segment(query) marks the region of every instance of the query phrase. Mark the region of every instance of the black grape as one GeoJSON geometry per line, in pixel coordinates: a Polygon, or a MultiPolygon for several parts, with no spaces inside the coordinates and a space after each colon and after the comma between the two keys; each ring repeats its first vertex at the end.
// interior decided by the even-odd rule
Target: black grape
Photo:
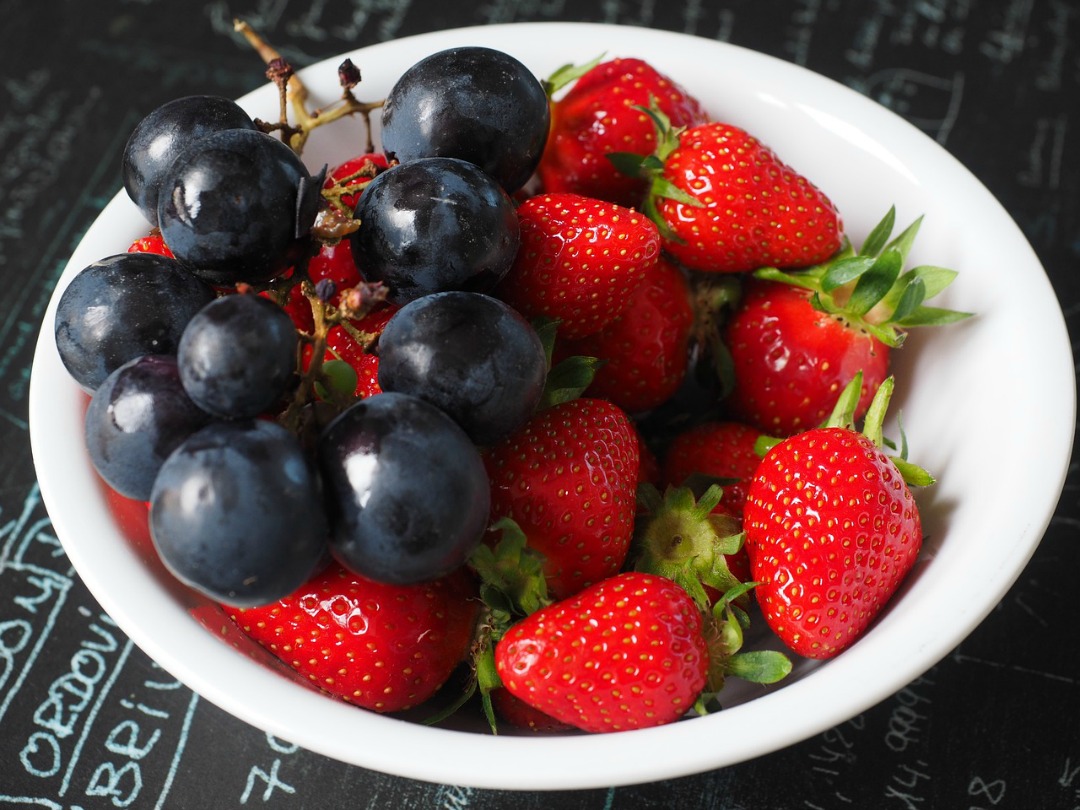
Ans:
{"type": "Polygon", "coordinates": [[[74,379],[86,390],[93,392],[109,374],[128,361],[147,354],[176,354],[182,332],[190,319],[215,297],[214,289],[189,273],[174,259],[152,253],[125,253],[106,258],[87,266],[75,276],[59,300],[54,321],[55,340],[62,362],[74,379]]]}
{"type": "Polygon", "coordinates": [[[85,427],[87,449],[94,467],[109,486],[126,497],[143,501],[149,500],[154,479],[166,458],[183,440],[212,421],[212,417],[193,403],[183,390],[174,356],[146,355],[128,362],[112,373],[95,393],[86,412],[85,427]]]}
{"type": "Polygon", "coordinates": [[[321,178],[311,178],[300,158],[284,143],[262,132],[234,129],[207,135],[179,155],[162,177],[158,217],[163,240],[178,259],[197,275],[216,285],[264,282],[280,274],[301,257],[310,242],[310,230],[319,206],[321,178]]]}
{"type": "Polygon", "coordinates": [[[388,287],[388,298],[399,305],[434,292],[457,289],[488,291],[508,272],[517,251],[520,235],[516,213],[511,199],[495,181],[471,163],[451,158],[426,158],[394,166],[370,181],[354,210],[361,226],[351,235],[353,255],[359,270],[368,281],[381,281],[388,287]]]}
{"type": "Polygon", "coordinates": [[[390,90],[382,110],[382,140],[384,149],[402,163],[424,157],[451,157],[466,160],[479,166],[511,194],[527,182],[539,162],[547,139],[550,121],[549,100],[540,82],[521,62],[505,53],[489,48],[469,46],[444,50],[429,56],[409,68],[390,90]]]}
{"type": "Polygon", "coordinates": [[[451,418],[423,399],[386,391],[353,404],[324,429],[316,448],[325,487],[331,526],[331,551],[343,565],[368,578],[391,584],[408,584],[437,578],[459,567],[481,540],[489,520],[490,484],[479,452],[459,426],[451,418]]]}
{"type": "Polygon", "coordinates": [[[296,370],[298,335],[291,319],[282,308],[267,298],[254,294],[235,294],[221,297],[207,305],[191,319],[181,338],[178,351],[179,373],[188,396],[203,409],[221,418],[244,418],[256,416],[278,403],[293,379],[296,370]]]}
{"type": "Polygon", "coordinates": [[[519,313],[503,302],[481,293],[450,291],[426,296],[408,304],[392,315],[378,341],[378,379],[382,390],[408,393],[431,402],[454,418],[476,444],[489,446],[516,431],[530,418],[543,393],[547,367],[545,351],[537,332],[519,313]]]}
{"type": "Polygon", "coordinates": [[[278,424],[260,419],[213,423],[186,438],[164,462],[152,488],[150,514],[151,536],[163,562],[179,580],[220,602],[241,607],[267,604],[285,596],[301,586],[326,558],[326,524],[316,472],[306,457],[296,436],[278,424]]]}
{"type": "Polygon", "coordinates": [[[158,201],[161,178],[179,153],[204,136],[219,131],[231,129],[255,130],[256,126],[250,116],[232,100],[218,96],[198,95],[174,99],[156,108],[137,124],[126,143],[122,163],[122,178],[126,192],[152,225],[158,226],[158,201]]]}

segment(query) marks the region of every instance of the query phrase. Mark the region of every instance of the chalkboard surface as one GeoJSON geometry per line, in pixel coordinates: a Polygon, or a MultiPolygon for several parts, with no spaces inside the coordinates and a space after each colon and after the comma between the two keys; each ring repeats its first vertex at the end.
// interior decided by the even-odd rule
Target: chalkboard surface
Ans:
{"type": "MultiPolygon", "coordinates": [[[[27,436],[27,388],[34,341],[46,302],[72,247],[119,185],[119,155],[134,121],[159,102],[195,91],[236,97],[264,82],[261,66],[232,30],[233,17],[245,18],[299,66],[358,46],[437,29],[477,24],[542,20],[594,21],[668,29],[747,46],[821,72],[891,107],[951,151],[985,183],[1017,220],[1049,272],[1073,333],[1080,304],[1080,167],[1073,129],[1080,119],[1080,8],[1069,0],[783,0],[775,2],[692,0],[494,0],[459,4],[429,0],[257,0],[169,3],[162,0],[0,1],[0,436],[0,807],[83,808],[554,808],[572,810],[635,808],[830,810],[840,808],[1073,810],[1080,807],[1080,661],[1075,572],[1080,569],[1078,480],[1071,475],[1046,538],[1020,579],[981,627],[931,671],[881,704],[802,744],[734,767],[663,783],[578,792],[519,794],[420,783],[342,765],[251,728],[191,693],[134,647],[99,608],[70,569],[38,496],[27,436]]],[[[1002,470],[1000,498],[1009,498],[1009,470],[1002,470]]]]}

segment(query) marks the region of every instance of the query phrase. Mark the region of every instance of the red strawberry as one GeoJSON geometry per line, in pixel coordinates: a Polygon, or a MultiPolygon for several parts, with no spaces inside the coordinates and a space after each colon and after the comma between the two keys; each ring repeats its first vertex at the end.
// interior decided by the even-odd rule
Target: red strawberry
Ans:
{"type": "Polygon", "coordinates": [[[745,507],[744,527],[758,601],[768,625],[792,651],[811,658],[832,658],[859,637],[893,595],[915,562],[923,542],[920,514],[907,482],[925,484],[933,482],[927,473],[902,459],[892,459],[881,450],[880,422],[892,389],[891,377],[879,388],[863,433],[856,432],[850,417],[861,382],[858,376],[843,392],[835,414],[825,425],[780,441],[766,454],[751,483],[745,507]]]}
{"type": "Polygon", "coordinates": [[[861,416],[877,387],[888,374],[891,348],[870,334],[850,327],[844,320],[812,307],[810,291],[774,282],[753,279],[746,287],[744,299],[724,328],[723,339],[733,360],[734,387],[726,403],[732,415],[773,435],[784,436],[819,425],[828,416],[842,388],[861,370],[865,381],[856,417],[861,416]]]}
{"type": "Polygon", "coordinates": [[[129,247],[127,252],[134,253],[151,253],[163,255],[169,257],[173,257],[172,251],[166,246],[162,237],[159,231],[156,230],[151,233],[134,241],[129,247]]]}
{"type": "Polygon", "coordinates": [[[647,186],[643,180],[619,172],[607,158],[607,154],[625,152],[650,155],[656,147],[656,132],[650,117],[635,107],[651,105],[653,99],[674,126],[690,126],[706,122],[707,117],[699,102],[684,89],[643,60],[635,58],[618,58],[589,67],[580,77],[573,69],[569,74],[558,73],[549,80],[553,93],[570,81],[574,81],[572,88],[560,99],[552,102],[552,122],[547,145],[537,173],[546,192],[572,192],[632,207],[639,206],[647,186]]]}
{"type": "MultiPolygon", "coordinates": [[[[351,254],[351,243],[346,239],[321,243],[318,251],[308,262],[308,277],[313,284],[326,281],[332,282],[336,291],[330,302],[336,305],[340,304],[342,297],[346,291],[357,286],[362,280],[351,254]]],[[[289,289],[284,308],[300,331],[310,334],[314,332],[314,321],[311,303],[306,296],[302,284],[294,284],[289,289]]]]}
{"type": "Polygon", "coordinates": [[[819,425],[829,414],[840,392],[859,370],[863,373],[864,387],[854,418],[861,418],[872,395],[888,373],[891,349],[902,345],[907,328],[948,323],[967,317],[966,313],[924,306],[922,302],[950,285],[956,272],[937,267],[921,266],[901,272],[919,226],[919,220],[890,242],[895,216],[892,209],[869,235],[858,254],[848,246],[827,263],[797,273],[763,269],[746,285],[742,302],[731,315],[721,335],[731,357],[734,389],[726,402],[732,415],[774,435],[787,435],[819,425]]]}
{"type": "Polygon", "coordinates": [[[560,336],[565,339],[576,338],[602,330],[624,311],[633,292],[643,280],[647,271],[659,258],[660,239],[656,226],[640,213],[611,203],[567,193],[539,195],[528,199],[517,209],[521,235],[521,244],[514,264],[496,289],[496,295],[531,319],[541,316],[560,321],[560,336]]]}
{"type": "Polygon", "coordinates": [[[722,122],[712,122],[675,132],[658,115],[661,142],[655,154],[663,168],[646,168],[654,182],[643,209],[659,224],[666,250],[690,269],[708,272],[745,272],[765,265],[783,268],[803,267],[827,260],[841,247],[842,225],[838,211],[825,194],[745,130],[722,122]]]}
{"type": "Polygon", "coordinates": [[[436,581],[406,586],[387,585],[364,579],[333,563],[295,593],[271,605],[246,609],[226,608],[226,612],[243,631],[321,689],[354,704],[379,712],[393,712],[415,707],[434,695],[469,651],[479,605],[473,580],[463,569],[436,581]]]}
{"type": "Polygon", "coordinates": [[[694,314],[688,282],[682,272],[670,261],[662,258],[647,271],[644,280],[632,294],[623,315],[598,332],[580,339],[555,343],[561,354],[595,357],[602,361],[588,390],[590,396],[609,399],[628,412],[637,413],[652,410],[667,401],[681,385],[688,368],[689,347],[694,323],[694,314]]]}
{"type": "Polygon", "coordinates": [[[661,479],[661,470],[659,461],[655,453],[645,440],[635,423],[635,431],[638,440],[639,460],[639,484],[648,483],[658,487],[661,479]]]}
{"type": "Polygon", "coordinates": [[[519,432],[490,449],[485,458],[492,486],[491,519],[511,517],[525,533],[529,546],[544,555],[548,589],[555,599],[565,597],[620,570],[626,556],[633,531],[640,458],[637,435],[631,421],[621,409],[605,400],[575,399],[539,411],[519,432]]]}
{"type": "MultiPolygon", "coordinates": [[[[349,365],[356,375],[355,397],[365,397],[381,393],[382,389],[378,382],[378,356],[369,346],[382,331],[391,317],[401,307],[388,303],[383,303],[362,318],[350,322],[350,329],[342,325],[334,325],[327,332],[324,361],[339,360],[349,365]]],[[[307,369],[310,365],[311,349],[308,345],[303,351],[303,369],[307,369]]]]}
{"type": "Polygon", "coordinates": [[[379,173],[388,167],[387,158],[381,153],[365,153],[356,156],[333,168],[327,175],[324,185],[324,195],[329,191],[331,198],[336,194],[341,205],[352,211],[364,187],[379,173]]]}
{"type": "Polygon", "coordinates": [[[724,479],[721,504],[727,512],[741,520],[748,484],[762,458],[755,451],[755,444],[761,432],[743,423],[733,422],[710,421],[695,426],[680,433],[671,441],[664,456],[663,479],[668,485],[683,486],[695,476],[724,479]]]}
{"type": "Polygon", "coordinates": [[[318,252],[308,263],[308,276],[313,284],[325,281],[332,282],[339,293],[333,300],[335,304],[339,302],[341,293],[356,286],[361,283],[361,276],[353,259],[350,240],[344,239],[334,242],[322,243],[318,252]]]}
{"type": "MultiPolygon", "coordinates": [[[[738,422],[710,421],[697,425],[678,434],[670,443],[664,457],[662,479],[668,487],[695,486],[698,481],[718,480],[723,493],[713,512],[721,517],[720,528],[724,530],[722,516],[726,515],[735,519],[736,524],[727,523],[726,530],[733,533],[741,524],[747,489],[761,458],[755,451],[755,443],[761,434],[758,430],[738,422]]],[[[749,582],[752,578],[747,552],[742,546],[735,553],[724,555],[728,570],[739,582],[749,582]]]]}
{"type": "Polygon", "coordinates": [[[705,687],[710,663],[700,612],[684,590],[666,578],[629,571],[597,583],[568,599],[543,608],[511,627],[495,647],[495,666],[505,688],[519,699],[558,720],[590,732],[616,731],[660,725],[674,721],[690,711],[705,687]]]}
{"type": "Polygon", "coordinates": [[[508,690],[504,688],[496,688],[490,694],[493,707],[499,718],[517,728],[537,732],[555,732],[571,730],[573,727],[546,714],[521,700],[508,690]]]}

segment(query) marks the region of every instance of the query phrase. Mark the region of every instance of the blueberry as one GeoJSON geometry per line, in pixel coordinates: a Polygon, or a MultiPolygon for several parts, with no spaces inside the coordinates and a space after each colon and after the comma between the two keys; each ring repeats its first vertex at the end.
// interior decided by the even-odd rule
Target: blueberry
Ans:
{"type": "Polygon", "coordinates": [[[411,394],[431,402],[454,418],[476,444],[489,446],[518,430],[533,413],[544,390],[547,365],[544,347],[532,326],[510,306],[485,294],[461,291],[432,294],[413,301],[395,313],[385,327],[378,344],[378,378],[381,389],[411,394]]]}
{"type": "Polygon", "coordinates": [[[519,60],[496,49],[470,46],[445,50],[431,55],[409,68],[397,81],[385,100],[381,115],[383,148],[402,163],[424,157],[454,157],[479,165],[510,194],[525,185],[540,160],[547,139],[550,121],[549,100],[540,82],[519,60]]]}
{"type": "Polygon", "coordinates": [[[122,163],[123,184],[128,195],[152,225],[158,226],[158,202],[161,179],[175,158],[195,141],[211,133],[231,129],[255,130],[256,126],[250,116],[232,100],[218,96],[196,95],[171,100],[153,110],[136,125],[125,146],[122,163]]]}
{"type": "Polygon", "coordinates": [[[103,259],[88,266],[75,276],[59,300],[54,322],[56,345],[63,364],[74,379],[86,390],[93,391],[114,371],[128,361],[147,354],[175,354],[183,331],[190,319],[216,296],[211,286],[193,276],[173,259],[151,253],[125,253],[103,259]]]}
{"type": "Polygon", "coordinates": [[[516,213],[511,199],[495,181],[471,163],[451,158],[426,158],[394,166],[370,181],[358,203],[354,214],[361,224],[351,236],[352,253],[360,271],[368,281],[382,281],[388,288],[389,300],[401,304],[434,292],[457,289],[488,291],[508,272],[517,251],[520,237],[516,213]]]}
{"type": "Polygon", "coordinates": [[[240,607],[268,604],[298,589],[325,559],[327,533],[317,474],[294,434],[277,424],[259,419],[212,423],[184,440],[162,465],[152,488],[150,514],[151,536],[163,562],[178,579],[216,601],[240,607]]]}
{"type": "Polygon", "coordinates": [[[282,308],[267,298],[254,294],[237,294],[220,297],[201,309],[190,321],[181,338],[178,350],[179,373],[185,390],[194,402],[206,411],[223,418],[247,418],[256,416],[277,404],[293,380],[296,369],[298,337],[293,321],[282,308]]]}
{"type": "Polygon", "coordinates": [[[186,438],[212,421],[212,417],[193,403],[182,389],[175,356],[146,355],[128,362],[109,375],[93,396],[85,416],[85,434],[88,453],[95,468],[108,485],[126,497],[143,501],[149,500],[153,482],[165,458],[186,438]]]}
{"type": "Polygon", "coordinates": [[[488,523],[490,500],[489,480],[478,451],[458,425],[438,408],[418,398],[398,393],[380,393],[352,405],[325,428],[316,447],[326,492],[331,528],[331,551],[342,564],[364,577],[390,584],[409,584],[438,578],[460,566],[479,543],[488,523]]]}

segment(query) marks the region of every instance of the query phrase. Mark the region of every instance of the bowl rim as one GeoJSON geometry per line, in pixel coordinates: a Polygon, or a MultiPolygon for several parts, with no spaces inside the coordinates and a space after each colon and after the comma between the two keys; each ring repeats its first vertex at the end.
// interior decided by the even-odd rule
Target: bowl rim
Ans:
{"type": "MultiPolygon", "coordinates": [[[[702,772],[752,759],[820,733],[888,698],[942,659],[987,616],[1019,575],[1048,526],[1065,481],[1070,453],[1042,459],[1047,483],[1006,557],[984,567],[983,600],[968,604],[936,592],[935,608],[953,611],[948,634],[928,634],[898,657],[884,628],[901,620],[891,613],[847,653],[817,666],[805,677],[712,716],[655,728],[613,734],[548,737],[492,736],[428,727],[350,707],[298,685],[224,644],[206,645],[207,631],[179,597],[167,606],[165,633],[145,625],[134,606],[161,602],[161,592],[148,577],[120,584],[93,562],[104,546],[125,569],[143,566],[134,550],[108,547],[110,537],[81,540],[85,528],[111,519],[102,503],[80,504],[78,511],[65,508],[65,494],[85,488],[88,466],[54,461],[56,419],[83,396],[73,382],[55,378],[59,365],[51,325],[60,291],[76,270],[106,253],[94,252],[107,241],[106,225],[132,209],[122,190],[106,206],[76,248],[51,299],[37,343],[29,393],[30,435],[41,495],[57,535],[90,592],[136,645],[199,695],[251,725],[328,757],[390,774],[437,783],[514,790],[582,789],[648,782],[702,772]],[[781,735],[759,728],[763,713],[790,723],[781,735]],[[224,669],[251,686],[243,695],[214,675],[224,669]],[[462,747],[462,734],[469,734],[468,761],[453,753],[462,747]],[[334,734],[296,733],[303,724],[312,729],[333,728],[334,734]],[[833,711],[806,712],[806,706],[836,706],[833,711]],[[200,649],[201,662],[192,663],[191,649],[200,649]],[[342,722],[342,706],[357,715],[342,722]],[[872,660],[884,665],[885,675],[869,666],[872,660]]],[[[362,48],[320,61],[300,71],[306,82],[348,56],[361,66],[402,50],[418,54],[468,42],[513,50],[514,42],[544,41],[582,48],[582,59],[593,55],[585,46],[617,41],[616,55],[649,57],[655,47],[679,50],[679,60],[737,61],[742,69],[809,92],[799,105],[830,115],[847,108],[858,112],[858,131],[851,138],[871,136],[887,153],[902,145],[911,162],[931,164],[938,182],[954,183],[978,203],[979,214],[994,218],[993,239],[1004,243],[1011,258],[1038,270],[1027,293],[1047,316],[1031,327],[1041,342],[1069,346],[1064,320],[1046,273],[1020,230],[990,192],[947,151],[903,119],[854,90],[800,66],[739,46],[674,32],[598,23],[539,22],[473,26],[419,34],[362,48]]],[[[1071,350],[1055,353],[1042,400],[1060,446],[1071,448],[1077,411],[1071,350]]],[[[239,99],[243,106],[256,105],[270,90],[265,86],[239,99]]],[[[904,623],[934,619],[922,606],[904,623]]]]}

